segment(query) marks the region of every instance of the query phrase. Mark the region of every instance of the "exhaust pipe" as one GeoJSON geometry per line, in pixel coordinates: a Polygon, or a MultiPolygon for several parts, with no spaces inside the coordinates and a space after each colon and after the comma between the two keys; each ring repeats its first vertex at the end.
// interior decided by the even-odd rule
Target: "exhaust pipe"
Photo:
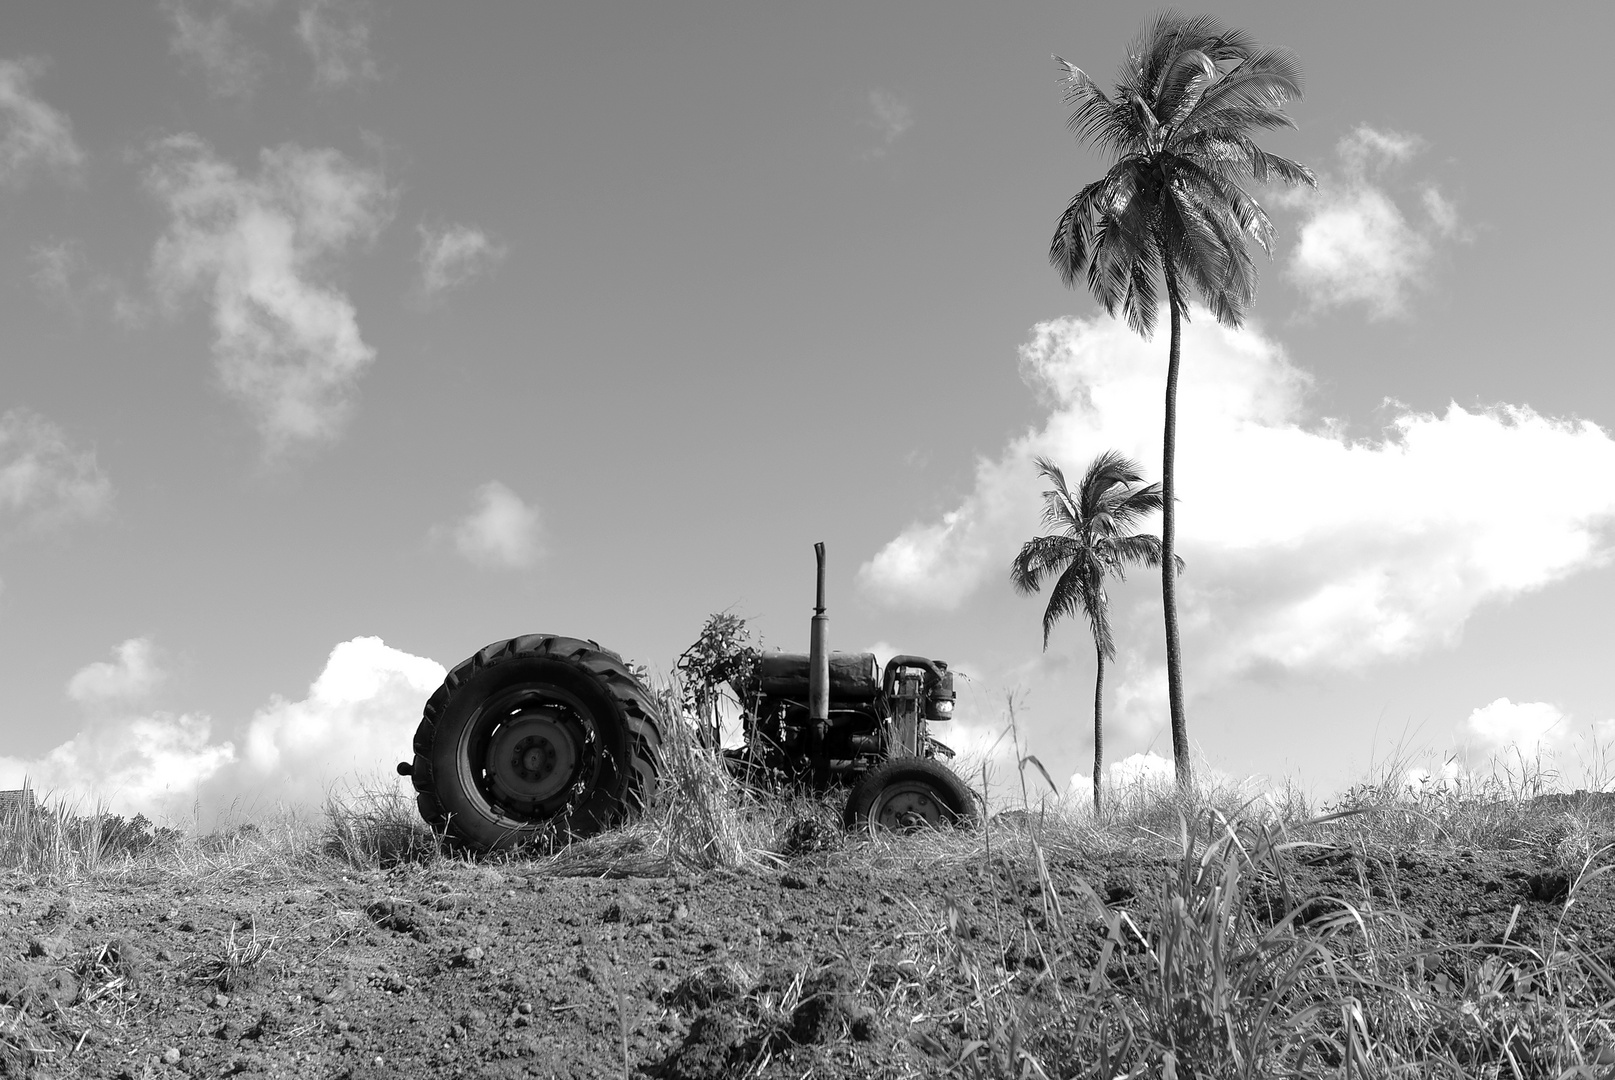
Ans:
{"type": "Polygon", "coordinates": [[[825,612],[825,544],[821,542],[814,544],[817,568],[816,604],[810,627],[808,711],[812,738],[812,751],[815,759],[822,759],[824,744],[828,729],[829,681],[829,654],[827,644],[827,628],[828,618],[825,612]]]}

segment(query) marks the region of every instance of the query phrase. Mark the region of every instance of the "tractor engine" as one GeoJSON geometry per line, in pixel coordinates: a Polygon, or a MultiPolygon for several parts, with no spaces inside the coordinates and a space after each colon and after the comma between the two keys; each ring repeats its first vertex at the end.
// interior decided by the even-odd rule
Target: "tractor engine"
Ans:
{"type": "Polygon", "coordinates": [[[762,657],[744,699],[754,703],[745,716],[747,764],[770,772],[811,778],[818,783],[848,782],[883,761],[901,757],[952,757],[952,751],[929,735],[929,724],[951,720],[955,699],[953,676],[945,662],[909,655],[895,656],[881,671],[873,653],[828,653],[826,717],[817,724],[811,710],[811,654],[777,653],[762,657]]]}

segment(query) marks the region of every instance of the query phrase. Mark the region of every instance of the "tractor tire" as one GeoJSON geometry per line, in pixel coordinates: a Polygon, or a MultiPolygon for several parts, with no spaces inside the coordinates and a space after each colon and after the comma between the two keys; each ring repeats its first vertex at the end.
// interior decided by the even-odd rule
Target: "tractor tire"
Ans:
{"type": "Polygon", "coordinates": [[[972,792],[954,772],[939,762],[927,758],[904,757],[888,760],[866,774],[856,783],[849,795],[844,814],[844,823],[850,831],[869,832],[877,828],[906,831],[922,827],[974,826],[977,816],[976,801],[972,792]]]}
{"type": "Polygon", "coordinates": [[[530,635],[491,644],[454,668],[426,704],[414,738],[411,773],[420,814],[433,830],[457,847],[479,853],[517,848],[543,835],[573,838],[591,835],[635,817],[651,802],[661,769],[661,713],[655,701],[617,655],[590,641],[549,635],[530,635]]]}

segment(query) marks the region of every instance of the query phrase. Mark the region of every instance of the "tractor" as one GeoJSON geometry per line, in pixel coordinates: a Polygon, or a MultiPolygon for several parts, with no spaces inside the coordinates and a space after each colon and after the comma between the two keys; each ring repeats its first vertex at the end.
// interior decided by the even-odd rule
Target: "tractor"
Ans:
{"type": "MultiPolygon", "coordinates": [[[[536,633],[493,643],[453,668],[426,704],[413,741],[413,761],[399,763],[397,772],[412,779],[419,812],[436,833],[476,853],[513,849],[542,836],[585,837],[630,820],[650,804],[659,780],[664,725],[675,722],[617,654],[590,640],[536,633]]],[[[723,752],[732,771],[754,779],[788,780],[821,789],[848,786],[843,823],[855,830],[971,825],[977,818],[975,795],[939,758],[954,754],[930,735],[929,725],[950,721],[955,701],[953,674],[944,661],[900,655],[878,670],[874,654],[829,652],[824,597],[824,544],[816,544],[817,592],[808,653],[765,654],[735,689],[743,704],[744,746],[723,752]]]]}

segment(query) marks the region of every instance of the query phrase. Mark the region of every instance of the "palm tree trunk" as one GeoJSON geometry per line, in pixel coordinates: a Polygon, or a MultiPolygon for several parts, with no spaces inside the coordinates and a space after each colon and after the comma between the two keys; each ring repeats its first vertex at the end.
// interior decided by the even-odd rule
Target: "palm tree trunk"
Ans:
{"type": "Polygon", "coordinates": [[[1162,528],[1162,590],[1164,611],[1170,719],[1176,779],[1180,791],[1187,791],[1193,781],[1188,751],[1182,675],[1181,649],[1176,605],[1175,508],[1175,439],[1177,386],[1180,361],[1181,331],[1179,288],[1174,263],[1162,244],[1162,257],[1170,309],[1170,341],[1169,364],[1166,383],[1162,478],[1163,515],[1162,528]]]}
{"type": "Polygon", "coordinates": [[[1096,818],[1101,810],[1101,793],[1103,750],[1102,709],[1105,655],[1103,650],[1096,641],[1097,669],[1094,703],[1094,746],[1093,791],[1094,809],[1096,818]]]}

